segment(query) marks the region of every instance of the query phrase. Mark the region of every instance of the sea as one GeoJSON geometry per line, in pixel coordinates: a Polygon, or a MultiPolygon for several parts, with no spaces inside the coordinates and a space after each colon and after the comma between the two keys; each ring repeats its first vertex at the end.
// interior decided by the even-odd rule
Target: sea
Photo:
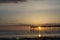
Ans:
{"type": "Polygon", "coordinates": [[[9,28],[5,27],[3,27],[5,28],[1,27],[0,28],[2,28],[4,29],[2,30],[0,29],[0,37],[8,37],[6,38],[10,37],[8,38],[13,37],[25,37],[29,38],[40,37],[60,37],[60,27],[41,27],[40,29],[36,27],[37,28],[30,28],[30,26],[25,26],[21,27],[23,26],[15,27],[10,27],[9,25],[9,28]],[[6,29],[7,29],[7,30],[6,31],[6,29]],[[9,30],[8,31],[8,29],[9,29],[9,30]],[[12,31],[12,29],[13,29],[13,30],[12,31]]]}

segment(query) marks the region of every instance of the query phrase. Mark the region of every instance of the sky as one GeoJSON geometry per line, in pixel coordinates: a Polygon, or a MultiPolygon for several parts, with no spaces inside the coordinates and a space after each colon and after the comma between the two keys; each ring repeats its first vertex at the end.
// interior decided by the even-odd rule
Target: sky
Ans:
{"type": "Polygon", "coordinates": [[[13,24],[22,24],[20,23],[25,24],[39,24],[52,23],[60,23],[60,0],[28,0],[25,2],[11,3],[0,3],[0,25],[13,24]]]}

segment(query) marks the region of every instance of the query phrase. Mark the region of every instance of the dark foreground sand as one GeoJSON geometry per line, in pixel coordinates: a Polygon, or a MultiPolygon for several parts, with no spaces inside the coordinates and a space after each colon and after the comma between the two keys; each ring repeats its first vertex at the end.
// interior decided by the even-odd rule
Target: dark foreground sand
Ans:
{"type": "MultiPolygon", "coordinates": [[[[37,37],[35,38],[19,38],[18,40],[60,40],[60,37],[37,37]]],[[[17,40],[16,38],[0,38],[0,40],[17,40]]]]}

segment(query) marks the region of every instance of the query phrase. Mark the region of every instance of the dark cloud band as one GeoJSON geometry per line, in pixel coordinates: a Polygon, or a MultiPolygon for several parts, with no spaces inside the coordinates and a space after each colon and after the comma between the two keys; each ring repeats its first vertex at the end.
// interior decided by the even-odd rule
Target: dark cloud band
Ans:
{"type": "Polygon", "coordinates": [[[26,2],[28,0],[0,0],[0,3],[9,2],[18,2],[18,1],[22,2],[26,2]]]}

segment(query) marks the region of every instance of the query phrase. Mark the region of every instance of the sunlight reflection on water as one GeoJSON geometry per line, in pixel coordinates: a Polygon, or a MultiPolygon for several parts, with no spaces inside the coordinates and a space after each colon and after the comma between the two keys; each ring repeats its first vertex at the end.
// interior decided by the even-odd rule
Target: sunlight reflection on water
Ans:
{"type": "Polygon", "coordinates": [[[40,37],[41,37],[41,34],[37,35],[40,37]]]}

